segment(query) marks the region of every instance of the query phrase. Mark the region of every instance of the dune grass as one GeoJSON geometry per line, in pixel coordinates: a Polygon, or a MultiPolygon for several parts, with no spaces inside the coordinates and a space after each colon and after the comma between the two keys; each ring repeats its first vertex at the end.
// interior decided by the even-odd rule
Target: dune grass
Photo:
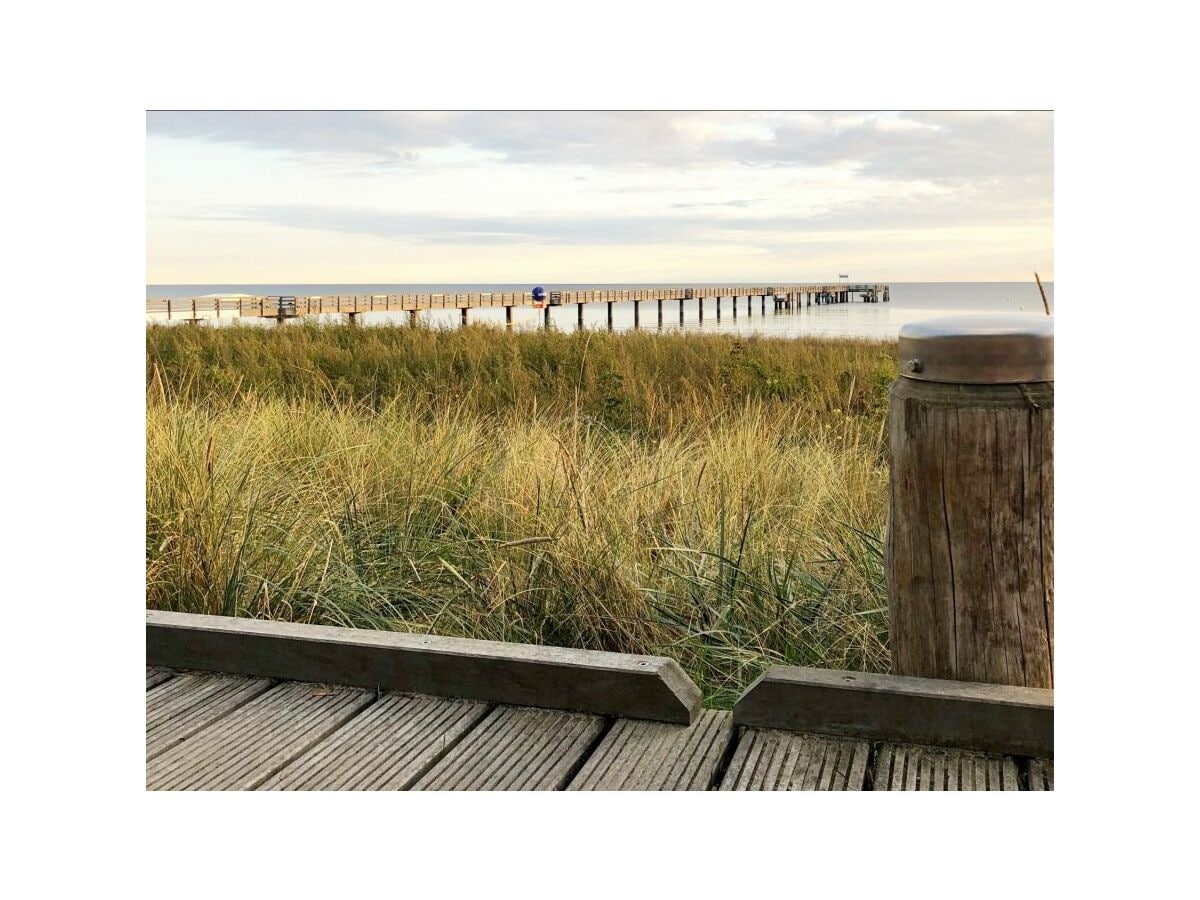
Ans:
{"type": "Polygon", "coordinates": [[[305,326],[278,329],[149,327],[147,331],[147,603],[157,608],[671,655],[699,682],[710,704],[726,705],[771,661],[863,670],[887,669],[887,617],[880,542],[887,500],[881,428],[887,382],[896,374],[890,346],[872,342],[745,340],[703,335],[509,333],[482,327],[454,330],[305,326]]]}

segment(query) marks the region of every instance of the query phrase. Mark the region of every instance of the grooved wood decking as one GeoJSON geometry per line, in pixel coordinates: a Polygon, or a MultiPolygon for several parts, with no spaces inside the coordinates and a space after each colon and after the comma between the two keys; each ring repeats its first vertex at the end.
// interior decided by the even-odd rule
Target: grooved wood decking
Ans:
{"type": "Polygon", "coordinates": [[[1053,761],[1035,759],[1030,761],[1028,774],[1029,790],[1036,791],[1054,791],[1053,776],[1053,761]]]}
{"type": "Polygon", "coordinates": [[[690,726],[344,687],[226,675],[147,669],[147,788],[168,790],[1053,790],[1053,760],[1028,760],[942,748],[884,743],[756,728],[735,728],[730,712],[707,710],[690,726]]]}
{"type": "Polygon", "coordinates": [[[740,738],[737,750],[721,785],[721,790],[790,790],[855,791],[864,789],[870,746],[868,742],[764,729],[749,728],[740,738]]]}
{"type": "Polygon", "coordinates": [[[1020,790],[1017,764],[1012,758],[971,752],[910,745],[885,744],[880,747],[874,766],[874,790],[902,790],[968,790],[1009,791],[1020,790]]]}
{"type": "Polygon", "coordinates": [[[732,713],[707,709],[692,727],[645,721],[618,720],[569,786],[568,790],[707,790],[712,787],[717,769],[733,737],[732,713]]]}

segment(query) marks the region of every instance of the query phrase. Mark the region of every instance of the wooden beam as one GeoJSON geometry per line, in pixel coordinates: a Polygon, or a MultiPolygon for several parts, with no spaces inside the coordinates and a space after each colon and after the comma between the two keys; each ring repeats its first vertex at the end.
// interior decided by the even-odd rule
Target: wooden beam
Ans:
{"type": "Polygon", "coordinates": [[[868,739],[957,747],[996,753],[1045,758],[1053,758],[1053,690],[797,667],[773,666],[749,687],[734,707],[734,721],[737,726],[768,728],[868,739]]]}
{"type": "Polygon", "coordinates": [[[690,724],[701,711],[701,693],[675,661],[668,658],[402,633],[167,612],[147,611],[147,665],[223,672],[300,681],[332,683],[616,716],[690,724]]]}

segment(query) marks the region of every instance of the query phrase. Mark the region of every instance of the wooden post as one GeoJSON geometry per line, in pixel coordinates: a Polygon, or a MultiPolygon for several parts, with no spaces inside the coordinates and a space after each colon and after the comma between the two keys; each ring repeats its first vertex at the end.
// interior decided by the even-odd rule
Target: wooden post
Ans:
{"type": "Polygon", "coordinates": [[[682,326],[684,323],[684,302],[683,298],[679,298],[679,324],[682,326]]]}
{"type": "Polygon", "coordinates": [[[461,325],[466,326],[468,322],[468,308],[464,306],[461,310],[461,325]]]}
{"type": "Polygon", "coordinates": [[[607,328],[610,332],[613,328],[613,301],[607,301],[607,328]]]}
{"type": "Polygon", "coordinates": [[[698,320],[701,324],[703,322],[704,314],[704,298],[699,296],[698,301],[698,320]]]}
{"type": "Polygon", "coordinates": [[[577,329],[582,330],[584,326],[584,304],[581,302],[577,304],[577,329]]]}
{"type": "Polygon", "coordinates": [[[901,374],[890,390],[888,428],[891,459],[889,524],[886,541],[886,565],[890,605],[890,640],[895,674],[1046,688],[1053,687],[1053,320],[1021,316],[939,318],[902,327],[899,340],[901,374]]]}
{"type": "Polygon", "coordinates": [[[663,300],[659,299],[657,302],[657,326],[661,329],[663,325],[663,300]]]}
{"type": "Polygon", "coordinates": [[[733,318],[736,319],[738,315],[737,296],[736,293],[732,298],[732,310],[733,318]]]}
{"type": "Polygon", "coordinates": [[[716,319],[719,323],[721,319],[721,298],[719,294],[715,299],[716,313],[716,319]]]}
{"type": "Polygon", "coordinates": [[[640,300],[634,300],[634,326],[637,330],[640,326],[640,300]]]}
{"type": "Polygon", "coordinates": [[[543,318],[544,320],[543,324],[544,328],[549,329],[551,326],[551,308],[548,303],[544,308],[543,318]]]}
{"type": "Polygon", "coordinates": [[[409,310],[409,325],[415,327],[418,322],[417,309],[409,310]]]}

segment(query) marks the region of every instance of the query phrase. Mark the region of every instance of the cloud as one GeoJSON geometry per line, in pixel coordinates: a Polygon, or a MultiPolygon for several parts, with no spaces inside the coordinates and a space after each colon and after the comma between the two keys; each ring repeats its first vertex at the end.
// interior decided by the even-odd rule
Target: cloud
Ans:
{"type": "Polygon", "coordinates": [[[584,165],[626,169],[691,167],[735,163],[752,166],[848,166],[863,175],[898,180],[952,181],[969,178],[1049,177],[1052,169],[1052,113],[728,113],[638,112],[149,112],[148,135],[237,144],[313,157],[342,158],[349,154],[370,165],[401,166],[417,164],[431,152],[459,147],[511,164],[584,165]]]}
{"type": "MultiPolygon", "coordinates": [[[[950,195],[914,202],[901,199],[857,203],[808,215],[671,215],[619,214],[488,216],[454,215],[437,212],[407,212],[373,208],[295,204],[246,205],[194,210],[177,216],[191,220],[252,222],[274,226],[363,235],[409,243],[481,245],[516,243],[595,246],[646,243],[716,244],[750,240],[755,242],[787,240],[788,236],[826,231],[844,232],[982,226],[999,221],[1036,221],[1049,215],[1031,215],[1018,203],[999,217],[993,212],[981,213],[976,199],[950,195]]],[[[673,204],[683,208],[702,206],[743,208],[744,204],[673,204]]]]}

